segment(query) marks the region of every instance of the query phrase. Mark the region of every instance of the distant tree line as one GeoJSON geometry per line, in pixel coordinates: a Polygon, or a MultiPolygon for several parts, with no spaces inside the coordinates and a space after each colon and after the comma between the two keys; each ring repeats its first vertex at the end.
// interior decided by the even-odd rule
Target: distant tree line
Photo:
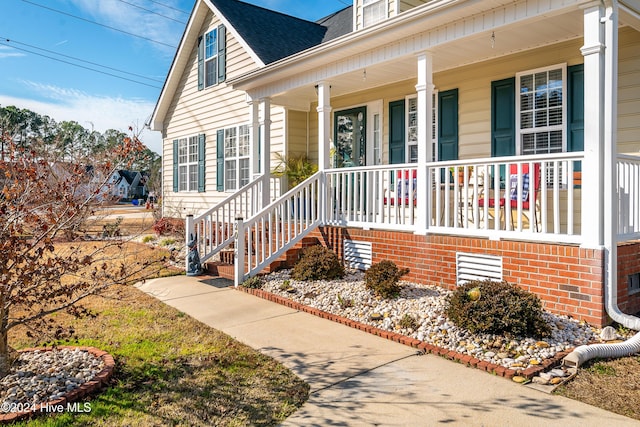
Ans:
{"type": "MultiPolygon", "coordinates": [[[[102,157],[120,147],[128,136],[125,132],[113,129],[109,129],[102,133],[92,129],[87,129],[75,121],[65,121],[57,122],[49,116],[39,114],[27,109],[21,109],[14,106],[0,107],[0,135],[5,135],[15,143],[18,148],[47,153],[49,158],[54,157],[64,161],[74,161],[74,159],[88,159],[102,157]]],[[[131,170],[148,172],[154,179],[160,170],[160,156],[146,147],[139,154],[131,165],[131,170]]],[[[5,148],[3,140],[2,152],[4,157],[5,148]]]]}

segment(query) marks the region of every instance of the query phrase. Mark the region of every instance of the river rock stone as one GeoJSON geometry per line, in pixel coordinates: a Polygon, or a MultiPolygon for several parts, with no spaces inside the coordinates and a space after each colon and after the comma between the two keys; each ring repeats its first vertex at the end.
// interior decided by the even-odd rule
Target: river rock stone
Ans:
{"type": "Polygon", "coordinates": [[[600,338],[604,341],[612,341],[616,339],[617,339],[617,334],[614,328],[610,326],[605,326],[607,327],[603,328],[600,334],[600,338]]]}

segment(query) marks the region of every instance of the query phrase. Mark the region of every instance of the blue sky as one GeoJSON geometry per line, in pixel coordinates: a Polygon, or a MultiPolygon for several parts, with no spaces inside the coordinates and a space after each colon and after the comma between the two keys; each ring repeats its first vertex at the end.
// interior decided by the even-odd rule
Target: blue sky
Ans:
{"type": "MultiPolygon", "coordinates": [[[[55,121],[74,120],[86,128],[102,132],[110,128],[125,131],[130,125],[140,129],[151,115],[195,0],[0,0],[0,105],[4,107],[12,105],[52,117],[55,121]]],[[[309,20],[316,20],[350,4],[350,0],[249,0],[246,2],[309,20]]],[[[153,150],[161,154],[161,137],[159,133],[145,130],[141,138],[153,150]]]]}

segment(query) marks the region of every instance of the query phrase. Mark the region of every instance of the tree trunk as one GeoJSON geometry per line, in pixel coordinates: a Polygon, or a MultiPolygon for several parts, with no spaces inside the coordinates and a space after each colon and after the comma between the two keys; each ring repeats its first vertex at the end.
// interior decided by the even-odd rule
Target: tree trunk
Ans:
{"type": "Polygon", "coordinates": [[[7,339],[7,333],[3,331],[0,335],[0,379],[7,375],[12,364],[16,357],[16,352],[12,348],[8,346],[7,339]]]}
{"type": "Polygon", "coordinates": [[[6,328],[6,318],[3,316],[0,320],[0,379],[7,375],[12,364],[17,357],[17,352],[12,348],[8,344],[8,332],[6,328]]]}

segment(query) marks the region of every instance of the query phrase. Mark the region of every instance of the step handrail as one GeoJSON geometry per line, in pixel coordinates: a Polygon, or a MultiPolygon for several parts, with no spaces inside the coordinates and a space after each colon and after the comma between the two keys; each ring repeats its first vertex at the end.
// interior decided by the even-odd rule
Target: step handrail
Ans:
{"type": "Polygon", "coordinates": [[[235,251],[235,287],[258,273],[282,255],[322,223],[322,215],[325,198],[324,191],[324,173],[319,171],[274,201],[262,210],[245,221],[242,217],[236,218],[235,251]]]}
{"type": "Polygon", "coordinates": [[[251,182],[229,196],[212,208],[193,218],[187,218],[186,235],[186,243],[196,243],[199,255],[200,263],[204,263],[225,248],[234,240],[235,231],[235,219],[240,216],[251,217],[262,208],[265,175],[261,174],[251,182]]]}

